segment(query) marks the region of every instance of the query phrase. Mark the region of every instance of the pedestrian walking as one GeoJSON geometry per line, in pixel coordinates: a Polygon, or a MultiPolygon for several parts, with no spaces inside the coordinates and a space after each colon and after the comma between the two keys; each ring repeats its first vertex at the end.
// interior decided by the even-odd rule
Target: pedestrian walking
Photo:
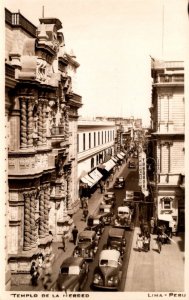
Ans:
{"type": "Polygon", "coordinates": [[[157,244],[159,253],[161,253],[162,247],[162,237],[163,236],[159,235],[157,237],[157,244]]]}
{"type": "Polygon", "coordinates": [[[150,221],[150,231],[152,235],[154,233],[154,229],[155,223],[153,216],[150,221]]]}
{"type": "Polygon", "coordinates": [[[38,278],[39,276],[38,267],[37,267],[35,262],[32,262],[31,268],[30,271],[32,286],[37,286],[38,284],[38,278]]]}
{"type": "Polygon", "coordinates": [[[112,182],[113,181],[113,177],[114,177],[113,173],[111,173],[110,176],[109,180],[112,182]]]}
{"type": "Polygon", "coordinates": [[[139,252],[141,252],[143,248],[143,239],[142,234],[139,234],[136,241],[136,245],[139,252]]]}
{"type": "Polygon", "coordinates": [[[88,214],[88,208],[86,206],[83,210],[83,215],[84,221],[86,221],[88,214]]]}
{"type": "Polygon", "coordinates": [[[78,234],[78,229],[76,227],[75,225],[72,231],[73,241],[74,245],[76,245],[77,238],[78,234]]]}
{"type": "Polygon", "coordinates": [[[48,258],[44,261],[43,268],[43,284],[45,291],[48,287],[48,283],[52,282],[52,277],[51,279],[52,273],[52,268],[51,263],[49,258],[48,258]]]}
{"type": "Polygon", "coordinates": [[[65,253],[66,250],[66,238],[64,233],[63,231],[62,238],[62,248],[65,253]]]}
{"type": "Polygon", "coordinates": [[[106,182],[106,188],[110,187],[109,186],[109,179],[107,179],[106,182]]]}

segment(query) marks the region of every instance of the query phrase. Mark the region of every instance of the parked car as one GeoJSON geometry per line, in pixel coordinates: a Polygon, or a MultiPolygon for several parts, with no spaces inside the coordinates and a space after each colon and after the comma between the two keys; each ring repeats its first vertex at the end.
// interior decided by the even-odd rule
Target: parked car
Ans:
{"type": "Polygon", "coordinates": [[[129,162],[129,168],[136,168],[136,164],[135,161],[131,160],[129,162]]]}
{"type": "Polygon", "coordinates": [[[129,207],[127,206],[120,206],[119,208],[118,206],[117,214],[113,222],[113,225],[116,227],[121,227],[128,228],[132,229],[133,224],[132,224],[131,220],[132,222],[132,213],[129,207]]]}
{"type": "Polygon", "coordinates": [[[115,206],[116,200],[116,196],[114,192],[108,192],[104,194],[103,199],[101,203],[104,204],[111,204],[113,208],[115,206]]]}
{"type": "Polygon", "coordinates": [[[109,204],[100,204],[99,208],[99,212],[98,215],[102,217],[102,221],[103,221],[105,225],[109,225],[111,223],[113,215],[114,215],[113,209],[111,204],[107,205],[109,204]]]}
{"type": "Polygon", "coordinates": [[[93,260],[98,248],[98,239],[95,231],[94,231],[85,230],[80,233],[79,234],[77,244],[73,252],[73,256],[76,257],[82,257],[87,260],[93,260]]]}
{"type": "Polygon", "coordinates": [[[112,290],[118,290],[121,279],[122,271],[122,262],[120,252],[114,249],[112,250],[102,250],[99,257],[99,262],[97,267],[95,268],[93,276],[92,287],[95,288],[105,289],[112,290]]]}
{"type": "Polygon", "coordinates": [[[113,186],[115,188],[121,189],[125,187],[125,178],[123,177],[117,177],[113,186]]]}
{"type": "Polygon", "coordinates": [[[111,227],[113,228],[110,228],[108,233],[107,246],[106,244],[107,249],[114,249],[119,251],[122,257],[124,255],[126,247],[126,233],[124,229],[122,228],[117,228],[111,227]]]}
{"type": "Polygon", "coordinates": [[[95,231],[97,235],[101,235],[104,229],[105,224],[104,223],[102,219],[104,218],[100,215],[90,215],[87,220],[87,228],[86,226],[85,230],[90,230],[95,231]]]}
{"type": "Polygon", "coordinates": [[[89,270],[87,262],[81,257],[75,257],[71,256],[73,257],[69,257],[64,260],[60,267],[58,278],[55,285],[55,290],[60,291],[81,291],[87,279],[88,271],[89,270]]]}

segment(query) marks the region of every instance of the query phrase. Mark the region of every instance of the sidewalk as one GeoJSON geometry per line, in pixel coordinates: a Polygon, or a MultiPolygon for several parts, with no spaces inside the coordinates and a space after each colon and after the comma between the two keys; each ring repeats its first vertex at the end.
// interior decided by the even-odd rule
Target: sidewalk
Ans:
{"type": "MultiPolygon", "coordinates": [[[[75,246],[71,241],[67,241],[66,244],[66,250],[65,253],[61,247],[63,243],[59,242],[53,242],[52,245],[52,250],[55,256],[53,265],[52,266],[53,271],[52,274],[52,282],[55,282],[57,278],[59,272],[59,268],[62,263],[67,257],[71,256],[75,247],[75,246]]],[[[98,209],[98,208],[103,196],[100,192],[98,188],[91,197],[88,202],[88,206],[89,214],[93,215],[98,209]]],[[[43,281],[39,278],[37,286],[28,285],[12,286],[11,289],[13,291],[43,291],[44,289],[42,282],[43,281]]],[[[83,221],[82,218],[83,213],[81,208],[73,215],[73,219],[74,223],[78,229],[79,233],[80,232],[86,227],[86,222],[83,221]]],[[[121,166],[120,170],[115,172],[113,181],[110,181],[108,190],[110,188],[111,188],[114,182],[116,177],[120,174],[125,167],[127,163],[123,163],[121,166]]]]}
{"type": "Polygon", "coordinates": [[[125,290],[127,292],[184,292],[184,234],[180,234],[177,236],[173,236],[173,241],[169,244],[162,245],[162,250],[160,254],[157,249],[156,239],[156,235],[151,236],[151,248],[149,252],[138,252],[136,248],[136,243],[137,235],[140,231],[139,227],[135,227],[133,240],[128,268],[128,271],[126,279],[125,290]]]}

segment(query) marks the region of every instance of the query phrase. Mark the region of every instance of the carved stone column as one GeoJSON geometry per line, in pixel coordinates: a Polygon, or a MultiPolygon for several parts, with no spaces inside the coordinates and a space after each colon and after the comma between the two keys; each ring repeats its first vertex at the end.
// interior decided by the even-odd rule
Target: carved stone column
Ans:
{"type": "Polygon", "coordinates": [[[70,177],[71,173],[71,170],[69,170],[67,176],[67,207],[68,211],[71,210],[72,210],[71,194],[71,175],[70,177]]]}
{"type": "Polygon", "coordinates": [[[30,220],[31,236],[31,245],[32,247],[36,247],[37,243],[36,225],[35,217],[36,203],[36,191],[33,191],[31,194],[30,211],[30,220]]]}
{"type": "Polygon", "coordinates": [[[44,220],[45,216],[44,212],[45,208],[44,193],[44,190],[42,186],[40,193],[39,200],[39,237],[41,238],[45,236],[45,225],[44,220]]]}
{"type": "Polygon", "coordinates": [[[23,250],[27,250],[26,251],[31,249],[31,224],[30,220],[31,218],[30,201],[31,194],[28,192],[23,194],[24,198],[24,239],[23,250]]]}
{"type": "Polygon", "coordinates": [[[26,99],[25,97],[21,97],[20,99],[21,115],[20,117],[21,119],[20,137],[20,148],[22,149],[26,149],[27,147],[27,110],[26,99]]]}
{"type": "Polygon", "coordinates": [[[33,133],[34,127],[33,110],[34,98],[32,97],[31,96],[28,100],[28,146],[29,148],[33,147],[33,133]]]}
{"type": "Polygon", "coordinates": [[[38,105],[38,146],[41,146],[43,143],[43,117],[42,106],[42,102],[40,98],[38,105]]]}
{"type": "Polygon", "coordinates": [[[48,235],[49,231],[49,210],[50,194],[50,184],[45,184],[44,187],[44,222],[45,234],[48,235]]]}
{"type": "Polygon", "coordinates": [[[42,142],[44,146],[46,143],[46,139],[47,141],[46,136],[47,132],[46,125],[46,118],[47,104],[47,100],[44,100],[42,106],[42,142]]]}

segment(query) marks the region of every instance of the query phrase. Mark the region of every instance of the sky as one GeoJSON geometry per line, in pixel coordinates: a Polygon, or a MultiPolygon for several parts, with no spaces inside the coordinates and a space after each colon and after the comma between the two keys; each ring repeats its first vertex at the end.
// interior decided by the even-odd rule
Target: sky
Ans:
{"type": "Polygon", "coordinates": [[[187,0],[52,0],[6,0],[3,5],[12,12],[20,12],[35,25],[39,26],[39,20],[42,16],[42,8],[44,5],[44,16],[58,18],[62,23],[66,49],[68,52],[72,49],[80,66],[77,72],[77,91],[82,97],[83,106],[79,111],[79,115],[84,117],[107,116],[128,118],[132,116],[135,118],[142,118],[144,125],[148,126],[150,123],[149,107],[151,106],[151,93],[150,56],[156,59],[173,60],[185,60],[187,53],[189,36],[188,31],[188,27],[187,0]]]}

